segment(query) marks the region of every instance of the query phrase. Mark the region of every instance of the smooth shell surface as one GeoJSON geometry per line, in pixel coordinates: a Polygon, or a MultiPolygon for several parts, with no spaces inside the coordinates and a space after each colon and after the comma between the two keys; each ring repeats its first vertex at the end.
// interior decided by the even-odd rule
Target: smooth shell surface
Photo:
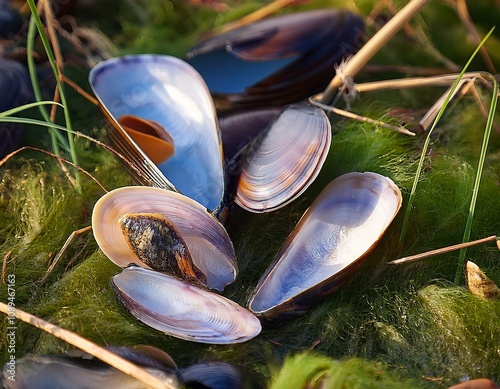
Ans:
{"type": "MultiPolygon", "coordinates": [[[[106,114],[113,124],[119,127],[117,120],[124,115],[132,115],[156,122],[168,131],[174,140],[175,152],[172,157],[156,166],[165,180],[165,187],[174,187],[183,194],[198,201],[208,209],[213,210],[219,205],[224,196],[225,177],[220,136],[213,101],[202,77],[186,62],[174,57],[157,55],[136,55],[115,58],[101,62],[91,70],[89,77],[92,88],[106,114]]],[[[144,175],[149,176],[148,169],[157,169],[155,165],[147,158],[149,162],[144,175]]],[[[134,144],[128,134],[122,129],[121,135],[134,144]]],[[[138,152],[144,154],[139,148],[138,152]]]]}
{"type": "Polygon", "coordinates": [[[241,162],[241,172],[236,195],[236,203],[247,210],[254,212],[263,212],[275,210],[289,203],[302,194],[317,176],[327,156],[331,142],[331,128],[329,120],[323,110],[307,104],[295,104],[285,107],[276,120],[251,144],[247,148],[241,162]]]}
{"type": "Polygon", "coordinates": [[[265,273],[259,282],[249,301],[249,309],[256,314],[270,318],[283,314],[293,314],[292,309],[300,310],[303,305],[307,306],[322,294],[333,291],[341,285],[364,260],[380,239],[401,207],[402,199],[398,187],[388,178],[375,173],[350,173],[338,177],[325,188],[305,213],[277,255],[275,260],[265,273]]]}
{"type": "Polygon", "coordinates": [[[173,223],[184,239],[196,267],[201,270],[206,277],[207,286],[212,289],[223,290],[225,286],[233,282],[237,276],[237,265],[233,246],[229,237],[223,226],[198,203],[191,199],[175,192],[157,188],[136,186],[138,187],[125,187],[114,190],[101,197],[94,206],[92,217],[92,227],[95,238],[100,248],[109,259],[119,266],[124,267],[132,263],[144,267],[148,267],[139,260],[126,241],[119,224],[119,218],[128,213],[158,213],[165,216],[173,223]]]}
{"type": "Polygon", "coordinates": [[[179,338],[200,343],[223,344],[244,342],[258,335],[261,330],[260,321],[250,312],[244,308],[220,295],[196,287],[165,274],[135,266],[126,268],[112,278],[113,286],[121,301],[133,316],[144,323],[158,330],[179,338]]]}

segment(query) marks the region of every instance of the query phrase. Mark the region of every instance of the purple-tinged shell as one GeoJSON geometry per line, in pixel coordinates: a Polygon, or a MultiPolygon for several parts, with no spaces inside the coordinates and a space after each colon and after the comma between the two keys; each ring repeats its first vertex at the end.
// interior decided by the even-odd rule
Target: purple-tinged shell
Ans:
{"type": "Polygon", "coordinates": [[[236,303],[220,295],[189,284],[168,275],[132,265],[126,268],[112,278],[112,285],[119,299],[132,315],[145,324],[160,331],[181,339],[195,342],[215,344],[227,344],[244,342],[253,338],[261,332],[261,322],[250,312],[236,303]]]}
{"type": "Polygon", "coordinates": [[[221,290],[236,279],[238,271],[233,245],[225,229],[202,205],[187,197],[175,192],[153,187],[136,186],[115,189],[101,197],[94,206],[92,217],[92,227],[95,238],[100,248],[109,259],[119,266],[125,267],[132,263],[147,268],[146,264],[141,261],[130,247],[121,229],[119,222],[123,215],[131,213],[157,213],[166,217],[176,227],[183,239],[190,253],[193,263],[203,274],[206,281],[206,286],[212,289],[221,290]]]}
{"type": "Polygon", "coordinates": [[[400,189],[388,178],[378,174],[377,173],[350,173],[340,176],[327,185],[303,216],[278,253],[275,259],[260,280],[249,300],[249,309],[258,316],[271,320],[300,314],[322,296],[339,288],[365,261],[368,255],[380,240],[396,215],[402,204],[400,189]]]}

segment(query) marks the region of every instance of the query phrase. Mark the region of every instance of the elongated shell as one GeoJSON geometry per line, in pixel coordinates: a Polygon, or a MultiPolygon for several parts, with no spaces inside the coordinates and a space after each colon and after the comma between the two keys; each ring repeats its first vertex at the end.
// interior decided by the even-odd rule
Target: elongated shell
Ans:
{"type": "Polygon", "coordinates": [[[267,107],[271,105],[283,105],[299,101],[323,90],[334,75],[335,71],[334,65],[357,50],[364,30],[363,21],[358,15],[342,10],[323,9],[305,12],[298,12],[263,19],[209,38],[192,48],[187,54],[187,59],[200,73],[205,79],[215,99],[218,109],[229,109],[255,107],[267,107]]]}
{"type": "Polygon", "coordinates": [[[247,148],[241,162],[241,171],[236,196],[236,203],[247,210],[254,212],[263,212],[275,210],[289,203],[302,194],[317,176],[327,156],[331,142],[331,128],[329,120],[323,110],[308,104],[296,104],[285,107],[277,119],[251,144],[247,148]]]}
{"type": "Polygon", "coordinates": [[[183,194],[196,200],[210,210],[216,209],[220,204],[224,196],[225,177],[220,136],[213,101],[202,77],[189,64],[175,57],[156,55],[137,55],[111,59],[101,62],[92,69],[89,76],[90,84],[104,111],[118,133],[113,135],[123,146],[123,150],[140,171],[139,176],[148,184],[166,188],[174,188],[183,194]],[[167,130],[174,140],[175,152],[167,161],[155,165],[136,144],[116,121],[124,115],[132,115],[145,119],[154,121],[167,130]]]}
{"type": "Polygon", "coordinates": [[[175,192],[151,187],[124,187],[112,191],[101,197],[94,206],[92,217],[92,225],[94,236],[100,248],[109,259],[119,266],[124,267],[132,263],[140,266],[149,267],[140,261],[127,242],[121,230],[119,222],[123,215],[130,213],[157,213],[163,215],[171,221],[182,236],[188,248],[194,263],[205,275],[207,286],[212,289],[223,290],[225,286],[233,282],[237,276],[237,265],[233,246],[229,237],[223,226],[202,206],[194,200],[175,192]]]}
{"type": "Polygon", "coordinates": [[[132,315],[144,323],[158,330],[179,338],[196,342],[216,344],[238,343],[246,341],[258,335],[261,330],[260,321],[251,313],[244,308],[220,295],[199,288],[181,281],[171,276],[135,266],[130,266],[112,278],[113,287],[119,298],[132,315]]]}
{"type": "MultiPolygon", "coordinates": [[[[2,387],[13,389],[93,389],[111,388],[130,389],[147,389],[149,386],[122,372],[89,356],[79,357],[64,355],[29,355],[15,360],[14,375],[8,370],[12,368],[8,364],[4,365],[3,372],[2,387]],[[8,377],[15,377],[14,382],[8,377]]],[[[136,359],[134,363],[142,365],[148,372],[172,387],[178,387],[179,385],[175,370],[170,370],[158,365],[151,366],[145,365],[136,359]]]]}
{"type": "Polygon", "coordinates": [[[299,314],[321,295],[331,292],[341,286],[364,261],[369,253],[376,245],[401,207],[402,199],[399,189],[390,179],[375,173],[351,173],[340,176],[333,181],[323,190],[303,216],[277,255],[275,260],[260,280],[249,301],[249,309],[256,314],[270,319],[284,315],[299,314]]]}

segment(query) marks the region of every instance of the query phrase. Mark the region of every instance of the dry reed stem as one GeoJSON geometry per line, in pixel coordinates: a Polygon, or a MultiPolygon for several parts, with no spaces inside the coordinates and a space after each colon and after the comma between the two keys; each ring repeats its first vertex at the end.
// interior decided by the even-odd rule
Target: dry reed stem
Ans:
{"type": "Polygon", "coordinates": [[[387,264],[394,265],[398,265],[404,263],[408,263],[434,256],[454,251],[484,243],[496,241],[498,246],[498,239],[496,235],[493,235],[486,238],[481,239],[469,242],[459,244],[429,251],[411,256],[405,257],[387,262],[387,264]]]}
{"type": "Polygon", "coordinates": [[[84,90],[76,83],[63,74],[61,74],[61,80],[65,83],[69,85],[71,87],[78,93],[94,105],[99,106],[99,104],[98,100],[84,90]]]}
{"type": "MultiPolygon", "coordinates": [[[[17,319],[47,332],[56,337],[63,340],[68,343],[97,358],[126,374],[146,384],[150,387],[158,389],[173,389],[173,387],[167,383],[163,382],[155,376],[118,355],[75,333],[55,325],[47,321],[23,311],[15,307],[14,314],[17,319]]],[[[9,306],[3,302],[0,302],[0,311],[7,315],[12,311],[12,307],[9,311],[9,306]]]]}
{"type": "MultiPolygon", "coordinates": [[[[390,20],[354,55],[346,62],[342,70],[344,75],[350,77],[354,77],[364,66],[396,32],[400,30],[402,26],[424,7],[429,0],[412,0],[404,7],[390,20]]],[[[323,104],[330,104],[334,98],[338,89],[343,83],[343,79],[338,71],[336,75],[332,80],[323,93],[320,102],[323,104]]]]}
{"type": "Polygon", "coordinates": [[[282,8],[287,6],[299,2],[296,0],[275,0],[269,4],[247,15],[236,21],[229,23],[222,27],[220,32],[226,32],[246,25],[257,21],[265,18],[282,8]]]}
{"type": "MultiPolygon", "coordinates": [[[[465,0],[455,0],[451,2],[456,5],[457,12],[460,19],[462,23],[465,27],[468,33],[470,39],[475,46],[478,46],[482,40],[482,39],[473,22],[471,17],[465,0]]],[[[491,73],[495,74],[496,70],[494,65],[485,47],[483,45],[480,49],[480,53],[486,66],[491,73]]]]}
{"type": "MultiPolygon", "coordinates": [[[[444,74],[444,75],[425,77],[411,77],[399,79],[388,80],[368,82],[359,84],[355,84],[358,93],[370,92],[384,90],[388,90],[412,88],[436,86],[450,86],[455,82],[459,75],[460,74],[444,74]]],[[[463,75],[462,80],[473,80],[477,79],[481,81],[487,82],[482,72],[468,72],[463,75]]]]}
{"type": "Polygon", "coordinates": [[[311,98],[309,99],[310,103],[326,111],[329,111],[341,116],[358,121],[369,123],[380,126],[386,128],[411,136],[415,136],[416,134],[412,132],[401,126],[397,126],[391,125],[381,121],[358,115],[351,112],[326,105],[315,101],[311,98]]]}
{"type": "Polygon", "coordinates": [[[62,247],[51,263],[43,277],[39,280],[39,284],[42,284],[50,274],[55,267],[58,263],[60,259],[71,243],[76,236],[87,232],[92,230],[92,226],[89,226],[76,230],[71,233],[62,247]]]}

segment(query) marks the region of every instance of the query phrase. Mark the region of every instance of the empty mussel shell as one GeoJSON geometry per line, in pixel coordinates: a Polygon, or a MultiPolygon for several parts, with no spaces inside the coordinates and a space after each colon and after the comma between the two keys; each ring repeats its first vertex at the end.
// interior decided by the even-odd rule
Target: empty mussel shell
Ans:
{"type": "Polygon", "coordinates": [[[135,175],[140,183],[165,188],[174,189],[198,202],[210,210],[217,210],[223,200],[226,180],[219,129],[212,98],[203,79],[196,70],[182,60],[174,57],[158,55],[133,55],[106,60],[95,66],[89,74],[89,81],[103,111],[111,123],[110,136],[118,148],[138,171],[135,175]],[[121,126],[117,120],[125,115],[131,115],[155,122],[168,131],[175,143],[175,151],[171,157],[156,165],[121,126]]]}
{"type": "Polygon", "coordinates": [[[186,55],[188,62],[194,66],[205,79],[216,103],[218,109],[228,109],[282,105],[299,101],[323,90],[335,73],[334,65],[355,52],[359,46],[364,26],[362,19],[353,13],[342,10],[323,9],[277,16],[255,22],[209,38],[189,50],[186,55]]]}
{"type": "Polygon", "coordinates": [[[134,317],[153,328],[179,338],[195,342],[217,344],[240,343],[253,338],[259,334],[261,330],[260,321],[250,312],[236,303],[224,297],[189,284],[168,275],[136,266],[130,266],[112,278],[112,284],[118,298],[134,317]]]}
{"type": "MultiPolygon", "coordinates": [[[[109,388],[132,389],[145,389],[149,387],[142,382],[88,355],[66,355],[27,355],[15,361],[14,367],[5,364],[3,370],[2,387],[13,389],[96,389],[109,388]],[[8,371],[13,368],[15,375],[8,371]],[[8,378],[15,377],[14,381],[8,378]]],[[[165,366],[136,350],[121,348],[111,348],[112,351],[140,366],[167,384],[171,387],[178,387],[179,383],[175,369],[165,366]]]]}
{"type": "Polygon", "coordinates": [[[340,176],[327,185],[303,216],[280,250],[271,266],[265,272],[251,296],[248,303],[249,309],[257,315],[269,319],[273,319],[300,314],[322,295],[333,291],[342,285],[365,260],[368,254],[377,244],[401,207],[402,199],[399,188],[388,178],[375,173],[350,173],[340,176]]]}
{"type": "Polygon", "coordinates": [[[281,112],[274,122],[251,143],[247,146],[240,162],[240,173],[235,202],[246,210],[254,212],[265,212],[277,209],[291,202],[305,191],[319,173],[326,159],[331,143],[331,126],[328,118],[322,109],[305,103],[288,105],[281,112]]]}
{"type": "Polygon", "coordinates": [[[175,192],[153,187],[136,186],[116,189],[102,196],[95,204],[92,216],[92,227],[95,238],[100,248],[109,259],[119,266],[125,267],[132,263],[145,267],[151,267],[152,263],[148,265],[141,260],[130,246],[120,224],[120,220],[127,214],[135,215],[144,213],[161,215],[172,224],[182,240],[186,245],[195,268],[195,275],[199,270],[204,275],[198,279],[211,289],[222,290],[237,278],[237,265],[233,245],[224,227],[202,205],[187,197],[175,192]]]}

